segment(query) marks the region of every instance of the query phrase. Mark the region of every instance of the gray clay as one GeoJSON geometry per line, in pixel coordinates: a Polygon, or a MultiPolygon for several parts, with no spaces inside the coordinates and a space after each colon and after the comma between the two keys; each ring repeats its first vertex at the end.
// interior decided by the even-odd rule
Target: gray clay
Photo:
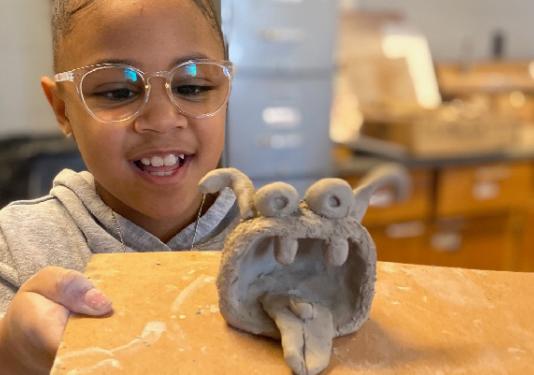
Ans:
{"type": "Polygon", "coordinates": [[[293,187],[283,183],[274,183],[254,192],[254,187],[246,175],[234,169],[220,169],[209,173],[200,183],[201,192],[211,193],[230,186],[238,197],[242,221],[230,234],[226,240],[217,282],[221,314],[230,325],[251,333],[281,339],[285,360],[296,374],[316,375],[329,365],[333,338],[355,332],[368,318],[373,297],[376,274],[376,253],[373,241],[361,223],[373,191],[390,183],[401,197],[408,191],[408,180],[405,170],[396,166],[386,166],[373,171],[354,192],[345,181],[338,179],[325,179],[317,182],[309,188],[301,202],[293,187]]]}
{"type": "Polygon", "coordinates": [[[280,331],[283,350],[285,360],[296,374],[317,374],[329,365],[334,329],[332,316],[329,309],[317,303],[299,302],[293,297],[285,295],[279,295],[267,294],[261,301],[264,310],[275,323],[280,331]]]}
{"type": "Polygon", "coordinates": [[[239,170],[232,168],[227,168],[225,169],[217,169],[211,172],[204,177],[200,185],[200,191],[205,194],[213,193],[217,193],[225,187],[232,187],[237,197],[240,210],[241,218],[245,220],[254,216],[253,205],[253,199],[255,192],[254,186],[250,179],[239,170]]]}
{"type": "Polygon", "coordinates": [[[265,186],[257,191],[254,196],[254,205],[259,215],[267,217],[282,217],[287,216],[295,212],[299,203],[299,196],[297,190],[292,186],[286,183],[281,182],[277,182],[265,186]]]}

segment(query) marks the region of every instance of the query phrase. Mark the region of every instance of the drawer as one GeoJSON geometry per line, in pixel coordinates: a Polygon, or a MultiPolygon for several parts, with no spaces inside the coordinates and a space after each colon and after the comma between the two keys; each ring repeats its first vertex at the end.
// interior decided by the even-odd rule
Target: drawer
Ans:
{"type": "Polygon", "coordinates": [[[375,243],[377,251],[377,259],[381,261],[405,263],[425,263],[419,255],[421,251],[425,246],[427,235],[429,228],[428,224],[422,220],[398,222],[382,226],[371,226],[367,228],[375,243]]]}
{"type": "Polygon", "coordinates": [[[420,258],[424,263],[433,265],[496,270],[514,270],[518,251],[517,247],[518,241],[517,232],[509,215],[471,219],[459,218],[437,221],[432,227],[427,240],[427,246],[420,251],[420,258]]]}
{"type": "Polygon", "coordinates": [[[337,2],[329,0],[222,0],[222,19],[224,31],[228,42],[230,58],[239,69],[291,69],[298,70],[331,68],[334,64],[334,47],[336,38],[337,20],[338,13],[337,2]]]}
{"type": "Polygon", "coordinates": [[[474,219],[459,218],[430,222],[421,220],[398,222],[382,226],[372,226],[367,227],[376,244],[378,259],[382,261],[481,269],[504,270],[517,270],[518,246],[518,229],[513,227],[513,222],[509,216],[504,215],[474,219]]]}
{"type": "Polygon", "coordinates": [[[438,216],[475,215],[495,211],[501,211],[524,207],[529,198],[533,175],[531,166],[527,163],[518,162],[487,165],[476,167],[460,167],[441,170],[438,179],[436,212],[438,216]]]}
{"type": "MultiPolygon", "coordinates": [[[[363,220],[364,225],[369,226],[384,225],[395,222],[411,220],[425,220],[430,217],[431,212],[432,192],[432,172],[425,170],[410,171],[412,186],[412,191],[408,199],[402,202],[394,202],[394,195],[392,191],[388,189],[378,190],[371,199],[371,204],[363,220]]],[[[352,187],[356,187],[361,177],[360,176],[344,177],[352,187]]]]}
{"type": "Polygon", "coordinates": [[[517,267],[517,271],[530,272],[534,272],[534,205],[532,202],[530,205],[529,211],[524,222],[522,233],[522,238],[520,248],[520,253],[518,258],[517,267]]]}
{"type": "Polygon", "coordinates": [[[235,81],[229,107],[227,125],[227,143],[226,148],[227,164],[242,170],[252,178],[263,179],[330,175],[331,165],[331,142],[329,136],[330,105],[332,84],[329,78],[301,79],[284,79],[280,78],[264,79],[245,79],[241,77],[235,81]]]}

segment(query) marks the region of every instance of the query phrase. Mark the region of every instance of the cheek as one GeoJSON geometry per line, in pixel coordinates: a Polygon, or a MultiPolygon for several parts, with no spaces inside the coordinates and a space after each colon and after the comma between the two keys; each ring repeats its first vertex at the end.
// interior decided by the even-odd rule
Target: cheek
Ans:
{"type": "Polygon", "coordinates": [[[116,173],[122,173],[122,171],[125,167],[124,160],[120,151],[120,145],[111,134],[94,134],[94,133],[89,136],[85,136],[82,140],[78,141],[78,146],[83,159],[85,161],[87,169],[96,176],[100,176],[104,174],[113,176],[116,173]]]}
{"type": "Polygon", "coordinates": [[[75,141],[88,170],[95,174],[102,170],[109,168],[118,168],[123,159],[121,155],[124,136],[120,128],[108,126],[97,122],[94,119],[83,116],[71,122],[75,141]]]}
{"type": "Polygon", "coordinates": [[[205,123],[198,127],[198,135],[205,158],[212,164],[211,168],[215,168],[221,156],[225,142],[225,115],[219,115],[216,117],[211,119],[205,123]]]}

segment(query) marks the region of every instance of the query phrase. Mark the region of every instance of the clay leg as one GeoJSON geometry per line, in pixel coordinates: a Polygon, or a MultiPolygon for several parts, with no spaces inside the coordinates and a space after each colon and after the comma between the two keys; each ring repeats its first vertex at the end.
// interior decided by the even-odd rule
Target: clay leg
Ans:
{"type": "Polygon", "coordinates": [[[267,295],[261,301],[264,309],[274,321],[280,331],[284,356],[287,363],[297,375],[314,375],[319,373],[328,366],[330,359],[334,334],[333,320],[330,311],[319,304],[303,302],[295,298],[282,295],[267,295]]]}

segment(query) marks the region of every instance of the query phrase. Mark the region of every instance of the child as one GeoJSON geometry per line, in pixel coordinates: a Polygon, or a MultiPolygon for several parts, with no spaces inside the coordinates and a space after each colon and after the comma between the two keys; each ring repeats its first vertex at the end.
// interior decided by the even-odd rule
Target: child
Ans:
{"type": "Polygon", "coordinates": [[[48,373],[70,312],[99,316],[111,313],[111,302],[80,273],[93,253],[189,249],[193,247],[220,249],[226,232],[235,224],[236,213],[235,196],[227,190],[215,198],[203,200],[196,186],[203,175],[217,166],[223,149],[226,105],[230,89],[232,66],[225,59],[225,49],[220,27],[210,0],[55,0],[53,26],[56,77],[42,79],[42,87],[64,134],[74,138],[89,172],[76,173],[66,169],[57,176],[50,194],[37,200],[13,203],[0,212],[0,314],[6,313],[0,323],[0,373],[48,373]]]}

